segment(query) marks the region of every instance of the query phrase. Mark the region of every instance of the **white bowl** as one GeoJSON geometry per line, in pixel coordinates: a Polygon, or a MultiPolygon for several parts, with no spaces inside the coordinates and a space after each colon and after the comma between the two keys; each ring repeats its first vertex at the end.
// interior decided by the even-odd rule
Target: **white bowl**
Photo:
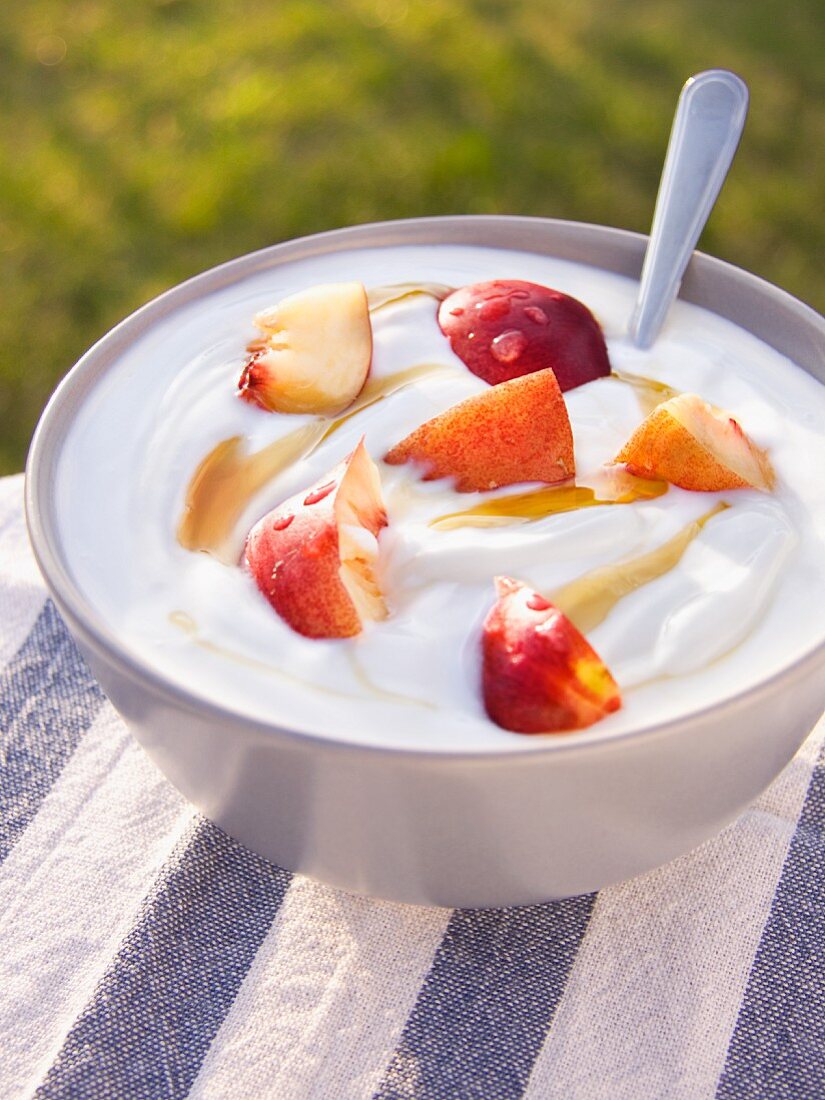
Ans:
{"type": "MultiPolygon", "coordinates": [[[[230,834],[278,864],[352,891],[413,903],[471,907],[533,903],[594,890],[648,870],[698,845],[734,818],[785,766],[825,707],[825,643],[758,685],[677,721],[608,737],[538,739],[530,753],[506,747],[484,753],[420,751],[358,744],[251,720],[198,696],[147,665],[107,624],[73,578],[57,522],[54,486],[68,425],[91,390],[131,342],[178,309],[244,277],[308,256],[361,247],[440,243],[477,244],[556,256],[638,278],[646,238],[606,227],[522,217],[448,217],[353,227],[275,246],[218,267],[169,291],[121,323],[86,354],[58,388],[41,419],[28,460],[26,504],[32,543],[50,592],[96,677],[141,744],[182,793],[230,834]]],[[[734,321],[825,382],[825,321],[802,303],[754,276],[697,253],[683,282],[682,297],[734,321]]]]}

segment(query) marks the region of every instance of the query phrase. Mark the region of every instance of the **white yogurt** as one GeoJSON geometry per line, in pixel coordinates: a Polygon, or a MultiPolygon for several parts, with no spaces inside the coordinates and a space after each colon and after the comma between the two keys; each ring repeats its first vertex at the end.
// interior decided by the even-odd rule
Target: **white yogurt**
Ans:
{"type": "MultiPolygon", "coordinates": [[[[508,734],[487,720],[479,696],[479,628],[494,599],[492,577],[511,574],[548,593],[591,569],[651,551],[723,500],[731,507],[710,519],[673,570],[622,599],[589,637],[623,689],[624,708],[578,738],[643,727],[701,708],[747,688],[794,660],[825,634],[825,477],[825,388],[755,337],[708,311],[677,301],[653,350],[640,352],[624,338],[637,284],[592,268],[528,253],[446,246],[359,250],[301,260],[243,280],[167,316],[127,350],[91,394],[71,427],[57,477],[59,520],[71,569],[93,605],[143,659],[189,689],[254,718],[348,740],[445,750],[533,747],[543,739],[508,734]],[[673,487],[661,498],[629,505],[592,508],[507,527],[433,530],[430,519],[477,504],[478,494],[455,494],[445,482],[422,484],[413,466],[380,467],[390,524],[381,534],[380,578],[392,615],[351,640],[321,641],[298,637],[278,618],[243,570],[179,547],[175,534],[190,476],[204,455],[223,438],[242,434],[253,451],[312,419],[268,414],[235,398],[253,313],[311,284],[358,279],[368,286],[430,280],[457,286],[492,278],[522,278],[554,287],[584,300],[602,323],[614,369],[654,378],[729,410],[770,457],[779,478],[776,492],[690,493],[673,487]]],[[[304,460],[287,470],[254,499],[238,526],[238,548],[257,517],[326,473],[364,436],[374,459],[424,421],[486,387],[453,354],[438,328],[434,300],[415,296],[375,313],[373,376],[382,377],[426,361],[447,367],[354,416],[304,460]]],[[[580,482],[610,459],[644,416],[633,389],[608,377],[567,392],[580,482]]]]}

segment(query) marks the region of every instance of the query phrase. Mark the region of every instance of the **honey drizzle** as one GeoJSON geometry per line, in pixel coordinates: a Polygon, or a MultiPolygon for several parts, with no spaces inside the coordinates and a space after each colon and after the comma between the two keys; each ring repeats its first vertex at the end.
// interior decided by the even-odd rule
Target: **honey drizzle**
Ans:
{"type": "Polygon", "coordinates": [[[367,295],[369,311],[373,313],[386,306],[414,296],[425,295],[429,296],[440,302],[450,294],[455,289],[444,284],[431,282],[389,284],[368,289],[367,295]]]}
{"type": "Polygon", "coordinates": [[[378,687],[370,678],[353,649],[348,649],[347,655],[353,674],[360,685],[376,698],[390,702],[399,702],[409,705],[417,706],[432,710],[438,710],[438,705],[427,700],[378,687]]]}
{"type": "Polygon", "coordinates": [[[598,568],[571,582],[546,597],[584,633],[591,631],[604,620],[620,600],[642,586],[664,575],[676,566],[689,546],[710,519],[731,506],[721,501],[706,514],[688,524],[669,540],[654,550],[625,561],[598,568]]]}
{"type": "Polygon", "coordinates": [[[649,500],[663,495],[668,489],[668,482],[638,478],[619,467],[603,471],[601,486],[569,485],[550,487],[489,499],[471,508],[439,517],[431,521],[429,526],[436,530],[450,530],[461,527],[490,527],[535,521],[553,515],[595,506],[632,503],[641,500],[649,500]]]}
{"type": "Polygon", "coordinates": [[[258,670],[303,687],[337,698],[352,700],[359,698],[351,693],[329,687],[321,683],[306,680],[286,671],[281,667],[242,654],[199,636],[199,629],[195,620],[186,611],[176,610],[167,615],[169,622],[183,631],[195,645],[207,652],[226,658],[245,667],[258,670]]]}
{"type": "Polygon", "coordinates": [[[187,550],[209,552],[225,563],[232,564],[236,558],[231,542],[232,530],[248,502],[259,490],[296,460],[310,453],[320,442],[326,430],[326,423],[319,420],[303,426],[250,455],[244,453],[245,440],[241,435],[233,436],[218,443],[199,464],[187,488],[184,510],[179,523],[177,537],[179,544],[187,550]]]}
{"type": "Polygon", "coordinates": [[[645,417],[661,404],[679,395],[680,391],[658,380],[625,372],[613,371],[610,377],[633,388],[645,417]]]}
{"type": "Polygon", "coordinates": [[[329,422],[320,440],[326,440],[345,423],[362,410],[373,405],[422,377],[451,370],[447,364],[425,363],[410,367],[383,378],[368,380],[355,402],[346,412],[329,422]]]}
{"type": "MultiPolygon", "coordinates": [[[[194,644],[208,652],[231,660],[246,667],[259,670],[300,686],[332,697],[356,701],[360,696],[313,681],[308,680],[285,671],[282,667],[247,656],[199,636],[199,628],[193,617],[187,611],[175,610],[168,614],[169,622],[184,632],[194,644]]],[[[352,650],[348,648],[346,654],[353,673],[360,686],[379,700],[398,702],[437,711],[438,706],[431,702],[380,688],[371,681],[352,650]]]]}
{"type": "Polygon", "coordinates": [[[245,440],[239,435],[222,440],[200,462],[187,487],[184,509],[177,530],[177,540],[185,550],[209,552],[226,564],[233,564],[237,557],[233,536],[234,529],[244,510],[256,493],[293,463],[309,455],[326,439],[350,418],[412,382],[429,374],[452,369],[442,364],[420,364],[379,379],[369,379],[353,405],[341,416],[334,418],[319,418],[278,439],[252,454],[244,454],[245,440]]]}

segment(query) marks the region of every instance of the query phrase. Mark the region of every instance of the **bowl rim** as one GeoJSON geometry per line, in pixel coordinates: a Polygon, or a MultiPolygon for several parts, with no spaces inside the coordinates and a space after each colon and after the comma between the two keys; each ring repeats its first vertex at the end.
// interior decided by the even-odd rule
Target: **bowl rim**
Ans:
{"type": "MultiPolygon", "coordinates": [[[[571,735],[545,735],[464,750],[375,743],[327,735],[311,728],[262,721],[204,697],[146,661],[117,635],[76,584],[60,547],[52,498],[48,491],[65,436],[65,425],[90,389],[117,360],[122,349],[151,325],[196,298],[253,274],[299,258],[348,249],[430,243],[415,238],[424,231],[468,233],[494,229],[524,231],[527,240],[540,227],[581,242],[582,237],[619,247],[625,254],[625,274],[638,276],[648,237],[644,234],[592,223],[519,215],[450,215],[366,223],[290,239],[223,262],[169,288],[124,318],[90,347],[61,380],[49,400],[35,429],[26,463],[24,501],[29,534],[36,561],[55,602],[88,647],[157,696],[209,720],[242,727],[251,733],[336,752],[402,757],[420,761],[490,764],[508,758],[619,749],[627,743],[675,734],[708,718],[722,718],[772,695],[783,684],[805,679],[825,658],[825,639],[760,682],[722,699],[666,721],[618,732],[603,731],[599,724],[571,735]]],[[[780,310],[808,327],[825,349],[825,319],[812,308],[766,280],[717,258],[695,251],[679,295],[715,312],[712,302],[692,294],[697,279],[707,274],[730,281],[739,292],[766,296],[780,310]]],[[[531,251],[523,245],[476,241],[487,246],[531,251]]],[[[575,258],[564,253],[537,247],[531,250],[558,258],[575,258]]]]}

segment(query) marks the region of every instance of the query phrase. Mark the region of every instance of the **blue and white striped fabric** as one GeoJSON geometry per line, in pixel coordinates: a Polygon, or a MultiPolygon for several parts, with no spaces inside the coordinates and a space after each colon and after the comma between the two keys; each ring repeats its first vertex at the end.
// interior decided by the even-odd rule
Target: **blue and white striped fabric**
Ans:
{"type": "Polygon", "coordinates": [[[22,478],[0,479],[0,1096],[104,1098],[418,1098],[422,1100],[546,1098],[825,1098],[825,771],[822,723],[780,778],[737,823],[695,852],[649,875],[593,895],[529,908],[479,912],[420,909],[353,897],[277,868],[234,842],[190,808],[136,746],[90,676],[44,590],[27,546],[22,509],[22,478]]]}

